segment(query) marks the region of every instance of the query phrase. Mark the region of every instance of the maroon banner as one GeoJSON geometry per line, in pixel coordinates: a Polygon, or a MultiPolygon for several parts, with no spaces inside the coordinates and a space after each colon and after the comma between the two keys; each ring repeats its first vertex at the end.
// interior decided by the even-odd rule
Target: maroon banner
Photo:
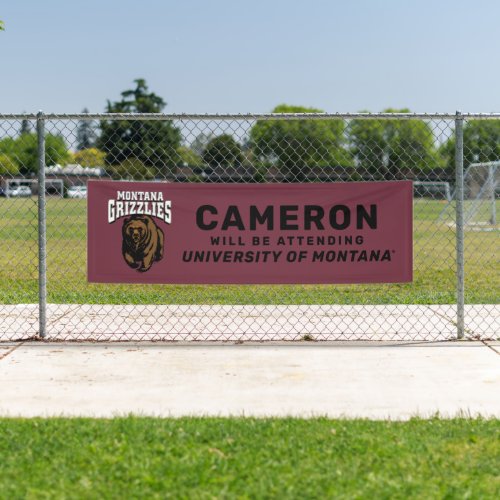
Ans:
{"type": "Polygon", "coordinates": [[[287,284],[376,283],[407,282],[412,280],[412,181],[314,184],[179,184],[144,182],[89,181],[88,186],[88,281],[105,283],[248,284],[287,284]]]}

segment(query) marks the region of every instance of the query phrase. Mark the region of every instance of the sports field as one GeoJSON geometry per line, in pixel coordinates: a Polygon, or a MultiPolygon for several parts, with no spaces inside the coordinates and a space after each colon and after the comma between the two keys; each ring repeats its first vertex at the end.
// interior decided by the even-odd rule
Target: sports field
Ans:
{"type": "Polygon", "coordinates": [[[500,494],[500,477],[498,473],[498,457],[500,453],[500,421],[462,418],[450,420],[411,420],[407,422],[391,422],[362,420],[205,418],[161,419],[128,417],[108,420],[76,419],[0,419],[0,497],[6,498],[342,498],[498,498],[500,494]]]}
{"type": "MultiPolygon", "coordinates": [[[[442,201],[416,200],[414,206],[414,282],[409,284],[336,286],[330,285],[243,286],[149,285],[116,285],[88,284],[86,280],[86,200],[47,198],[48,299],[50,303],[127,304],[374,304],[451,304],[455,302],[455,235],[453,227],[437,220],[444,206],[442,201]]],[[[37,207],[35,198],[27,199],[0,199],[0,304],[37,303],[37,207]]],[[[471,231],[466,233],[466,302],[471,304],[494,303],[498,302],[497,279],[500,263],[495,253],[499,242],[499,232],[471,231]]]]}

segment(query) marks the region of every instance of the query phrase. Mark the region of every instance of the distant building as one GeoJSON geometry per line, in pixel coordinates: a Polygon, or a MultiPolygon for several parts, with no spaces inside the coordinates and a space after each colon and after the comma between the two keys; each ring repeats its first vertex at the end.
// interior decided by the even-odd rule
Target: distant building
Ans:
{"type": "Polygon", "coordinates": [[[86,185],[87,181],[91,179],[110,178],[103,167],[84,167],[78,164],[69,164],[63,166],[59,165],[49,166],[45,169],[47,179],[61,179],[63,182],[66,188],[76,185],[86,185]]]}

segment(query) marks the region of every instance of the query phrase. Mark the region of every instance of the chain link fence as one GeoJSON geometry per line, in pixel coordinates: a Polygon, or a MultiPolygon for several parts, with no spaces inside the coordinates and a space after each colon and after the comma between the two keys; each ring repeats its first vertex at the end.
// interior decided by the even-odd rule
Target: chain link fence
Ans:
{"type": "Polygon", "coordinates": [[[496,212],[499,205],[500,115],[328,114],[234,115],[121,115],[117,114],[41,115],[0,115],[0,342],[43,336],[47,340],[255,341],[338,340],[446,340],[458,338],[498,339],[500,330],[499,285],[499,229],[496,212]],[[175,183],[316,183],[394,180],[414,180],[414,281],[406,284],[330,285],[131,285],[87,283],[86,270],[86,182],[99,179],[140,180],[175,183]]]}

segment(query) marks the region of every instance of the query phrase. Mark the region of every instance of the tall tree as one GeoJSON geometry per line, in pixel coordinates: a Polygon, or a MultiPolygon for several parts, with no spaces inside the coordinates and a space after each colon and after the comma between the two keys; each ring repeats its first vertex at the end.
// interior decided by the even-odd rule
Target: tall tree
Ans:
{"type": "Polygon", "coordinates": [[[13,176],[19,173],[19,165],[9,156],[3,153],[0,153],[0,176],[13,176]]]}
{"type": "MultiPolygon", "coordinates": [[[[77,127],[76,148],[79,151],[95,147],[97,137],[96,126],[95,122],[91,120],[80,120],[77,127]]],[[[86,114],[90,113],[88,109],[84,107],[82,113],[86,114]]]]}
{"type": "Polygon", "coordinates": [[[177,153],[179,160],[179,164],[186,166],[195,167],[199,167],[203,166],[203,161],[201,157],[191,148],[186,146],[181,146],[177,149],[177,153]]]}
{"type": "Polygon", "coordinates": [[[85,167],[103,167],[105,163],[105,153],[95,148],[89,148],[77,151],[74,155],[74,161],[79,164],[85,167]]]}
{"type": "Polygon", "coordinates": [[[213,169],[218,168],[225,170],[229,168],[237,168],[243,163],[243,155],[241,147],[231,135],[223,134],[212,139],[207,145],[202,157],[204,162],[213,169]]]}
{"type": "MultiPolygon", "coordinates": [[[[352,152],[359,170],[367,172],[377,178],[389,179],[404,178],[410,175],[417,176],[439,166],[440,163],[431,126],[422,120],[406,119],[381,120],[375,118],[366,120],[353,120],[350,125],[349,136],[352,152]]],[[[408,113],[409,109],[386,109],[384,113],[408,113]]]]}
{"type": "MultiPolygon", "coordinates": [[[[277,119],[268,121],[257,121],[250,131],[250,140],[255,157],[264,164],[277,166],[286,177],[293,181],[301,181],[307,179],[309,173],[312,168],[337,167],[345,167],[351,164],[349,152],[344,148],[345,141],[344,134],[344,121],[338,119],[320,120],[277,119]]],[[[272,113],[322,113],[320,109],[308,108],[299,106],[279,105],[274,109],[272,113]]]]}
{"type": "MultiPolygon", "coordinates": [[[[98,148],[106,153],[106,164],[111,165],[121,164],[128,159],[137,159],[147,167],[151,167],[155,176],[164,176],[169,172],[174,171],[179,160],[177,150],[181,143],[181,132],[170,121],[106,120],[101,122],[101,134],[97,142],[98,148]]],[[[107,101],[107,113],[160,113],[166,105],[165,101],[159,96],[149,91],[145,79],[137,79],[135,88],[121,93],[122,100],[114,102],[107,101]]]]}
{"type": "MultiPolygon", "coordinates": [[[[464,126],[463,139],[464,145],[463,149],[464,153],[464,168],[466,168],[472,163],[495,161],[500,161],[500,120],[473,120],[465,122],[464,126]]],[[[455,167],[455,135],[453,134],[443,145],[440,150],[442,155],[447,169],[453,171],[455,167]]]]}
{"type": "Polygon", "coordinates": [[[386,131],[386,125],[382,120],[372,119],[366,120],[354,120],[350,123],[349,134],[351,149],[357,165],[372,174],[377,174],[386,168],[386,159],[388,147],[388,143],[386,131]]]}
{"type": "MultiPolygon", "coordinates": [[[[32,133],[26,133],[14,139],[8,137],[0,140],[0,154],[4,154],[10,157],[19,167],[19,172],[22,176],[37,172],[38,168],[38,139],[36,134],[32,133]]],[[[48,166],[58,164],[65,165],[72,158],[63,137],[58,135],[47,134],[45,139],[46,153],[46,162],[48,166]]]]}

